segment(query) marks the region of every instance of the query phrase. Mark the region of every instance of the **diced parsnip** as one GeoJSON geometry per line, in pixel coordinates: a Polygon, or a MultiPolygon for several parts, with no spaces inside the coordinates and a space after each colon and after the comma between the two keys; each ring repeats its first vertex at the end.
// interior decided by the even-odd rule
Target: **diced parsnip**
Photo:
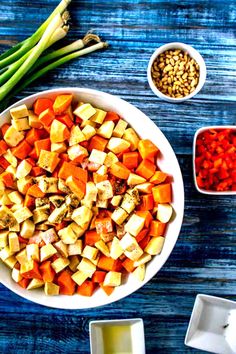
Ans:
{"type": "Polygon", "coordinates": [[[51,228],[42,233],[42,238],[45,243],[46,244],[52,243],[51,244],[57,241],[58,239],[57,233],[56,232],[54,228],[51,228]]]}
{"type": "Polygon", "coordinates": [[[5,185],[1,179],[0,182],[0,195],[3,195],[6,188],[5,189],[5,185]]]}
{"type": "Polygon", "coordinates": [[[162,249],[164,244],[165,238],[161,236],[157,237],[152,237],[149,242],[145,248],[145,252],[151,255],[156,255],[161,253],[162,249]]]}
{"type": "Polygon", "coordinates": [[[10,246],[7,246],[5,247],[2,249],[1,248],[0,254],[0,258],[3,262],[4,261],[8,258],[12,256],[15,253],[11,251],[9,247],[10,246]]]}
{"type": "Polygon", "coordinates": [[[79,106],[75,109],[73,113],[84,121],[86,121],[90,119],[96,112],[96,110],[91,104],[87,103],[86,103],[79,106]]]}
{"type": "Polygon", "coordinates": [[[18,191],[15,191],[10,193],[9,192],[8,196],[12,203],[17,204],[22,204],[24,200],[22,196],[18,191]]]}
{"type": "Polygon", "coordinates": [[[55,272],[58,273],[68,266],[70,262],[67,258],[61,258],[63,257],[56,259],[55,261],[51,263],[51,265],[55,272]]]}
{"type": "Polygon", "coordinates": [[[53,255],[57,253],[57,251],[55,247],[51,244],[47,244],[47,245],[42,246],[40,250],[40,261],[42,262],[48,259],[53,256],[53,255]]]}
{"type": "Polygon", "coordinates": [[[152,192],[152,189],[154,185],[151,183],[148,182],[144,183],[136,185],[135,189],[136,187],[136,191],[137,190],[142,193],[146,193],[147,194],[152,192]]]}
{"type": "Polygon", "coordinates": [[[106,274],[103,284],[105,286],[112,286],[117,287],[117,286],[121,285],[121,276],[122,274],[120,272],[110,271],[106,274]]]}
{"type": "Polygon", "coordinates": [[[62,256],[66,258],[69,256],[68,249],[68,245],[64,244],[63,241],[59,240],[61,241],[58,241],[55,243],[53,245],[62,256]]]}
{"type": "Polygon", "coordinates": [[[90,121],[92,120],[88,120],[86,121],[82,121],[80,125],[80,127],[83,131],[82,127],[83,128],[87,126],[90,126],[96,129],[96,122],[90,121]]]}
{"type": "Polygon", "coordinates": [[[47,193],[57,193],[58,189],[57,190],[58,179],[55,177],[44,177],[39,180],[38,185],[42,192],[47,193]]]}
{"type": "Polygon", "coordinates": [[[25,249],[21,250],[20,252],[18,252],[16,256],[15,255],[17,261],[21,264],[23,264],[28,261],[26,250],[27,249],[25,249]]]}
{"type": "Polygon", "coordinates": [[[31,128],[29,124],[29,120],[26,116],[25,118],[15,119],[12,120],[12,126],[18,131],[23,131],[27,130],[31,128]]]}
{"type": "Polygon", "coordinates": [[[96,172],[97,174],[102,175],[106,175],[108,171],[108,170],[107,166],[103,165],[100,167],[99,168],[96,172]]]}
{"type": "Polygon", "coordinates": [[[135,266],[133,267],[137,267],[146,263],[150,261],[152,257],[151,256],[150,254],[144,253],[143,253],[141,257],[136,261],[135,261],[133,265],[135,266]]]}
{"type": "Polygon", "coordinates": [[[95,245],[99,251],[101,251],[105,256],[109,257],[110,255],[109,249],[106,244],[103,240],[100,240],[96,242],[95,245]]]}
{"type": "Polygon", "coordinates": [[[17,120],[18,119],[25,117],[28,117],[28,109],[26,105],[24,104],[13,108],[10,110],[10,114],[12,118],[17,120]]]}
{"type": "Polygon", "coordinates": [[[33,220],[34,224],[40,223],[46,220],[48,220],[49,214],[49,210],[48,208],[43,206],[43,207],[38,208],[33,210],[33,220]]]}
{"type": "Polygon", "coordinates": [[[106,233],[101,233],[101,234],[100,236],[102,240],[106,243],[107,243],[113,240],[113,239],[115,235],[115,233],[113,232],[110,232],[106,233]]]}
{"type": "Polygon", "coordinates": [[[108,151],[106,158],[104,162],[104,165],[107,167],[111,167],[112,165],[113,164],[119,161],[117,157],[114,153],[110,151],[109,153],[108,151]]]}
{"type": "MultiPolygon", "coordinates": [[[[82,240],[78,240],[73,244],[69,244],[68,247],[68,255],[71,256],[77,255],[81,255],[82,251],[82,245],[83,247],[82,240]]],[[[78,262],[77,266],[79,264],[78,262]]]]}
{"type": "Polygon", "coordinates": [[[106,116],[107,112],[100,109],[96,109],[96,113],[91,117],[91,121],[95,122],[99,124],[102,124],[106,116]]]}
{"type": "Polygon", "coordinates": [[[97,192],[98,192],[97,188],[93,182],[87,182],[86,185],[86,193],[84,199],[86,199],[88,201],[95,202],[97,198],[97,192]]]}
{"type": "Polygon", "coordinates": [[[11,125],[7,130],[4,136],[4,139],[9,146],[14,147],[20,143],[24,138],[24,133],[20,132],[19,132],[11,125]]]}
{"type": "Polygon", "coordinates": [[[96,258],[98,254],[98,249],[94,247],[88,245],[87,244],[83,250],[82,255],[82,257],[88,258],[86,259],[92,260],[96,259],[96,258]]]}
{"type": "Polygon", "coordinates": [[[66,151],[67,150],[67,146],[66,146],[65,142],[60,142],[58,143],[52,143],[51,146],[51,151],[59,153],[62,153],[66,151]]]}
{"type": "Polygon", "coordinates": [[[69,206],[69,205],[73,207],[73,208],[77,208],[79,206],[80,202],[79,198],[74,194],[72,193],[67,195],[66,194],[65,201],[66,205],[69,206]]]}
{"type": "Polygon", "coordinates": [[[48,218],[48,221],[51,223],[58,223],[62,222],[63,219],[66,213],[68,208],[66,204],[65,203],[60,206],[62,207],[56,208],[55,208],[48,218]]]}
{"type": "Polygon", "coordinates": [[[27,287],[27,290],[31,290],[39,288],[43,286],[44,286],[44,281],[39,279],[33,278],[35,279],[32,279],[27,287]]]}
{"type": "Polygon", "coordinates": [[[17,262],[17,260],[15,256],[11,256],[6,259],[2,261],[11,269],[13,269],[17,262]]]}
{"type": "Polygon", "coordinates": [[[34,114],[35,113],[31,110],[28,110],[29,118],[28,116],[29,120],[29,123],[30,127],[34,128],[39,129],[43,127],[43,125],[40,121],[38,117],[38,115],[34,114]]]}
{"type": "Polygon", "coordinates": [[[13,280],[17,283],[22,280],[23,276],[22,278],[22,275],[21,275],[19,270],[15,268],[12,269],[12,273],[11,275],[13,280]]]}
{"type": "Polygon", "coordinates": [[[78,144],[77,144],[68,148],[67,152],[70,159],[71,160],[75,160],[76,158],[83,157],[87,157],[89,154],[87,149],[82,146],[78,144]]]}
{"type": "Polygon", "coordinates": [[[2,230],[4,231],[0,231],[0,249],[6,247],[8,244],[8,237],[9,231],[8,231],[2,230]]]}
{"type": "Polygon", "coordinates": [[[171,205],[169,204],[158,204],[157,215],[157,219],[160,221],[164,223],[167,223],[170,219],[172,215],[173,209],[171,205]]]}
{"type": "Polygon", "coordinates": [[[145,276],[145,264],[143,264],[139,266],[131,273],[137,280],[142,281],[144,280],[145,276]]]}
{"type": "Polygon", "coordinates": [[[139,141],[140,140],[138,136],[134,130],[133,128],[127,128],[124,133],[122,138],[129,142],[130,143],[130,147],[131,151],[137,150],[139,141]]]}
{"type": "Polygon", "coordinates": [[[84,135],[86,139],[87,140],[88,140],[94,136],[95,134],[96,136],[96,130],[93,126],[87,125],[82,129],[82,132],[84,135]]]}
{"type": "Polygon", "coordinates": [[[88,160],[91,162],[98,163],[96,164],[103,165],[106,158],[106,154],[107,155],[105,152],[95,149],[94,148],[91,152],[91,153],[88,160]]]}
{"type": "MultiPolygon", "coordinates": [[[[10,226],[9,227],[9,231],[15,232],[19,232],[20,230],[20,225],[16,220],[15,223],[10,226]]],[[[20,208],[20,205],[15,204],[15,206],[19,206],[20,208]]]]}
{"type": "Polygon", "coordinates": [[[103,138],[110,139],[112,135],[114,127],[115,127],[115,125],[113,121],[107,121],[105,122],[101,125],[97,131],[97,134],[103,137],[103,138]]]}
{"type": "Polygon", "coordinates": [[[18,223],[20,223],[28,219],[33,215],[31,211],[26,207],[25,206],[20,209],[14,212],[14,216],[18,223]]]}
{"type": "Polygon", "coordinates": [[[25,194],[26,194],[28,189],[32,184],[33,178],[31,176],[27,176],[22,178],[21,178],[17,180],[17,188],[20,193],[25,194]]]}
{"type": "Polygon", "coordinates": [[[8,149],[6,153],[3,156],[9,163],[12,167],[17,167],[18,163],[17,159],[12,153],[10,149],[8,149]]]}
{"type": "Polygon", "coordinates": [[[49,296],[54,296],[59,295],[60,287],[57,285],[51,282],[46,282],[44,288],[45,294],[49,296]]]}
{"type": "Polygon", "coordinates": [[[85,206],[81,206],[73,211],[72,216],[72,220],[74,220],[80,227],[84,228],[86,225],[86,224],[90,222],[93,216],[93,214],[91,210],[85,206]]]}
{"type": "Polygon", "coordinates": [[[70,193],[70,189],[66,184],[64,180],[59,178],[58,181],[58,190],[63,192],[64,193],[70,193]]]}
{"type": "Polygon", "coordinates": [[[45,150],[41,150],[40,153],[38,162],[38,166],[46,170],[47,171],[52,173],[60,161],[58,153],[50,151],[45,150]]]}
{"type": "Polygon", "coordinates": [[[91,259],[91,262],[96,266],[97,266],[100,258],[100,254],[98,253],[97,257],[95,259],[91,259]]]}
{"type": "Polygon", "coordinates": [[[79,127],[80,126],[73,126],[70,133],[71,133],[69,140],[69,146],[72,146],[80,143],[81,142],[86,140],[86,139],[85,135],[84,135],[79,127]]]}
{"type": "Polygon", "coordinates": [[[143,229],[145,221],[145,218],[139,216],[135,214],[132,214],[132,215],[128,221],[125,226],[125,231],[129,233],[134,236],[137,236],[139,232],[143,229]]]}
{"type": "Polygon", "coordinates": [[[89,276],[89,274],[87,273],[85,273],[79,270],[80,271],[78,271],[71,276],[71,277],[74,281],[76,283],[80,286],[89,276]]]}
{"type": "Polygon", "coordinates": [[[123,248],[121,247],[119,239],[116,237],[114,237],[111,244],[110,253],[110,257],[114,259],[118,259],[123,253],[123,248]]]}
{"type": "Polygon", "coordinates": [[[134,261],[138,260],[142,255],[143,253],[143,251],[138,244],[135,238],[128,233],[126,233],[124,237],[120,240],[120,244],[124,251],[124,254],[130,259],[134,261]]]}
{"type": "Polygon", "coordinates": [[[132,173],[131,172],[128,178],[127,183],[129,185],[137,186],[135,185],[141,184],[146,182],[146,179],[136,174],[132,173]]]}
{"type": "Polygon", "coordinates": [[[38,244],[27,244],[26,247],[26,251],[27,257],[29,260],[32,259],[36,261],[39,261],[39,248],[38,244]]]}
{"type": "Polygon", "coordinates": [[[48,230],[49,226],[44,223],[40,224],[37,224],[36,226],[36,230],[44,231],[48,230]]]}
{"type": "Polygon", "coordinates": [[[108,206],[108,200],[106,199],[100,199],[98,198],[96,202],[96,207],[101,208],[102,208],[106,209],[108,206]]]}
{"type": "Polygon", "coordinates": [[[15,182],[16,178],[16,167],[14,167],[10,165],[6,168],[6,170],[5,171],[10,173],[13,175],[13,179],[15,182]]]}
{"type": "Polygon", "coordinates": [[[8,240],[9,246],[10,251],[12,254],[17,252],[20,251],[20,245],[17,233],[14,232],[10,232],[8,236],[8,240]]]}
{"type": "MultiPolygon", "coordinates": [[[[9,189],[7,192],[7,189],[0,199],[0,205],[4,206],[9,205],[13,204],[12,203],[9,198],[8,196],[9,192],[9,189]]],[[[1,224],[1,218],[0,220],[0,226],[1,224]]],[[[1,216],[1,211],[0,214],[1,216]]]]}
{"type": "Polygon", "coordinates": [[[68,245],[73,244],[77,241],[77,239],[83,235],[85,231],[85,230],[75,223],[71,223],[70,225],[65,228],[64,228],[57,232],[63,242],[68,245]]]}
{"type": "Polygon", "coordinates": [[[112,135],[115,137],[121,138],[123,135],[128,125],[129,124],[125,121],[121,119],[120,119],[116,125],[113,131],[112,135]]]}
{"type": "Polygon", "coordinates": [[[77,268],[82,272],[87,274],[89,278],[90,277],[91,278],[93,274],[96,270],[96,266],[88,259],[84,258],[83,257],[77,268]]]}
{"type": "Polygon", "coordinates": [[[129,148],[130,147],[130,143],[129,142],[125,140],[120,138],[112,137],[109,141],[107,145],[107,148],[115,154],[118,154],[123,152],[129,148]]]}
{"type": "Polygon", "coordinates": [[[120,207],[117,207],[112,214],[111,219],[112,217],[112,219],[116,224],[120,225],[126,220],[129,215],[125,210],[120,207]]]}
{"type": "Polygon", "coordinates": [[[19,164],[16,170],[16,178],[19,179],[26,177],[30,172],[32,168],[32,165],[25,160],[22,160],[19,164]]]}
{"type": "Polygon", "coordinates": [[[72,257],[71,255],[69,259],[70,261],[69,268],[74,272],[76,272],[78,264],[80,263],[80,260],[78,256],[76,255],[72,255],[72,257]]]}
{"type": "Polygon", "coordinates": [[[16,222],[16,218],[9,208],[7,206],[3,205],[0,208],[0,225],[3,229],[9,227],[13,226],[16,222]]]}
{"type": "Polygon", "coordinates": [[[121,204],[121,208],[122,208],[129,214],[134,210],[136,205],[138,204],[137,201],[134,196],[127,193],[125,193],[124,197],[121,204]]]}
{"type": "Polygon", "coordinates": [[[63,142],[67,139],[69,138],[69,132],[67,126],[61,122],[56,119],[55,118],[52,122],[50,129],[50,139],[52,143],[59,143],[63,142]]]}
{"type": "Polygon", "coordinates": [[[117,195],[112,198],[110,203],[114,206],[116,207],[119,206],[122,199],[122,195],[117,195]]]}
{"type": "Polygon", "coordinates": [[[98,191],[98,198],[101,200],[105,200],[109,199],[113,197],[113,189],[111,184],[109,180],[104,180],[106,181],[102,181],[96,184],[96,187],[98,191]]]}

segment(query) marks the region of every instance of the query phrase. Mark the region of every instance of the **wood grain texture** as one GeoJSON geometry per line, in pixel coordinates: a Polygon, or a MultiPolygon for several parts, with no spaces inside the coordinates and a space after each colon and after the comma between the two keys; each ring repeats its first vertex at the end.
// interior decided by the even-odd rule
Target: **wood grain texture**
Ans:
{"type": "MultiPolygon", "coordinates": [[[[235,124],[236,108],[236,8],[234,0],[225,1],[197,0],[181,1],[102,0],[98,2],[94,0],[79,1],[73,0],[71,5],[72,27],[68,37],[72,40],[79,38],[88,30],[93,29],[109,42],[110,46],[106,51],[102,51],[76,61],[55,70],[21,93],[16,99],[21,98],[44,89],[67,86],[87,87],[102,90],[122,97],[142,110],[156,123],[168,138],[178,157],[183,173],[186,197],[184,222],[179,239],[168,261],[159,273],[147,284],[134,294],[116,303],[93,310],[79,311],[65,311],[45,308],[27,301],[0,286],[0,353],[89,353],[89,340],[88,325],[90,320],[139,317],[144,318],[147,354],[152,353],[172,354],[177,353],[199,353],[201,352],[184,346],[184,338],[196,294],[205,293],[236,300],[236,245],[235,241],[236,229],[236,197],[213,197],[201,195],[194,188],[192,176],[192,142],[194,133],[198,127],[209,125],[235,124]],[[207,81],[201,92],[193,99],[185,103],[176,105],[163,102],[156,98],[149,88],[146,77],[146,70],[150,56],[157,46],[174,41],[181,41],[192,45],[201,52],[207,64],[207,81]]],[[[57,4],[56,0],[25,1],[0,0],[0,51],[30,35],[48,15],[57,4]]]]}

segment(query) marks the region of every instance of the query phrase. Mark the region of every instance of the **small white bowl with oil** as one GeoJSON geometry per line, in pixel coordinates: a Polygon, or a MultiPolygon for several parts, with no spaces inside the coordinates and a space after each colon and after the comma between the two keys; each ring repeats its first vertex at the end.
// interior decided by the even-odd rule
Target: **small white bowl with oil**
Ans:
{"type": "Polygon", "coordinates": [[[95,321],[91,321],[89,325],[90,339],[90,346],[91,354],[145,354],[145,344],[144,329],[143,320],[139,318],[134,319],[107,320],[95,321]]]}

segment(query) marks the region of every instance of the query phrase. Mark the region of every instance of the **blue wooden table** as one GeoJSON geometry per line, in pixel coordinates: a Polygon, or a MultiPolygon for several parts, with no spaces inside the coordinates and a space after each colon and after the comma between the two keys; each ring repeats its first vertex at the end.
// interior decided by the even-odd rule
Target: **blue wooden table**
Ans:
{"type": "MultiPolygon", "coordinates": [[[[90,29],[94,30],[110,43],[110,47],[105,51],[98,52],[57,69],[22,92],[17,99],[48,88],[68,86],[88,87],[105,91],[120,96],[142,110],[155,122],[168,138],[178,157],[183,173],[186,194],[185,217],[181,233],[176,246],[165,266],[148,284],[134,294],[116,303],[96,309],[83,311],[65,311],[46,308],[27,301],[15,295],[0,285],[0,353],[89,353],[89,338],[88,325],[90,320],[142,317],[144,321],[147,353],[200,353],[184,346],[184,338],[196,294],[205,293],[236,300],[236,199],[231,197],[216,197],[200,195],[194,188],[192,174],[192,142],[194,133],[197,128],[208,125],[226,124],[235,125],[236,109],[236,9],[235,0],[227,1],[200,0],[178,1],[85,0],[81,1],[73,0],[71,6],[72,28],[68,37],[72,40],[80,38],[90,29]],[[192,45],[201,52],[207,64],[207,80],[203,89],[194,99],[178,105],[165,103],[156,98],[149,88],[146,77],[146,70],[149,59],[156,47],[171,41],[180,41],[192,45]]],[[[0,47],[1,51],[30,35],[47,16],[57,4],[56,0],[25,1],[17,0],[0,0],[0,47]]]]}

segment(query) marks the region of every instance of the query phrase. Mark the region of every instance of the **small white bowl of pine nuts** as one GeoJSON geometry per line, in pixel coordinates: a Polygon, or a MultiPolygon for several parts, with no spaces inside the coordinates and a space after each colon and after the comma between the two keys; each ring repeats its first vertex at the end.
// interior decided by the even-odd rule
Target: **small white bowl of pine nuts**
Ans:
{"type": "Polygon", "coordinates": [[[204,60],[198,51],[192,47],[186,44],[178,42],[173,42],[164,45],[156,49],[150,59],[147,71],[148,81],[153,93],[163,100],[174,103],[179,103],[193,97],[200,91],[204,84],[206,79],[206,66],[204,60]]]}

